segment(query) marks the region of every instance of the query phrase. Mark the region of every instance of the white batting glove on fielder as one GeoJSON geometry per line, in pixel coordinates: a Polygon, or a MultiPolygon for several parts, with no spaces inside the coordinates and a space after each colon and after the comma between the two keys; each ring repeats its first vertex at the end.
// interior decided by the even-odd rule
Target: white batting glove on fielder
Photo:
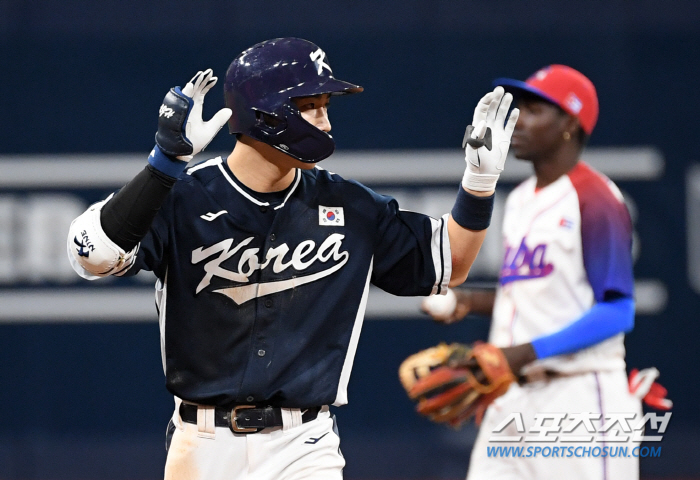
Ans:
{"type": "Polygon", "coordinates": [[[156,143],[165,154],[188,163],[196,154],[204,150],[231,116],[233,112],[228,108],[224,108],[219,111],[208,121],[203,121],[202,116],[203,103],[205,95],[216,83],[218,78],[214,76],[211,69],[198,72],[181,91],[179,87],[171,88],[160,107],[158,131],[156,135],[156,143]]]}
{"type": "Polygon", "coordinates": [[[506,117],[513,99],[511,93],[506,93],[500,85],[480,99],[475,110],[472,124],[467,127],[462,146],[465,150],[465,158],[467,166],[462,183],[464,188],[475,191],[487,192],[494,190],[500,174],[503,170],[510,144],[512,134],[519,115],[519,109],[513,109],[506,122],[506,117]]]}

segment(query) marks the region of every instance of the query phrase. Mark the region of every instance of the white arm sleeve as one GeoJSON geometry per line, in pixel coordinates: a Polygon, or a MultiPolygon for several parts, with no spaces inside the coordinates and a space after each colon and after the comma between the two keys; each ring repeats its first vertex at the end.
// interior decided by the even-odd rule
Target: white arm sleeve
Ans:
{"type": "Polygon", "coordinates": [[[134,264],[139,245],[129,252],[126,252],[112,241],[103,231],[100,221],[100,212],[103,205],[110,199],[111,195],[108,199],[94,204],[72,222],[67,239],[68,256],[72,267],[81,277],[90,280],[111,275],[121,276],[134,264]]]}

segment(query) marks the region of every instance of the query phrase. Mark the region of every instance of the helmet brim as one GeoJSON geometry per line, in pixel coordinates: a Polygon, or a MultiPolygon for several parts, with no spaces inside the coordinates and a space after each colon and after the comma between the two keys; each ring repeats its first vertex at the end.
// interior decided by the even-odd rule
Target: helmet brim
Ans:
{"type": "Polygon", "coordinates": [[[320,95],[322,94],[343,95],[362,92],[364,88],[360,86],[344,81],[333,78],[326,78],[319,81],[310,82],[299,84],[294,87],[289,89],[290,98],[320,95]]]}
{"type": "Polygon", "coordinates": [[[336,93],[338,94],[349,94],[360,93],[365,89],[361,86],[357,85],[341,80],[333,79],[331,83],[334,85],[334,89],[342,86],[343,90],[336,93]]]}

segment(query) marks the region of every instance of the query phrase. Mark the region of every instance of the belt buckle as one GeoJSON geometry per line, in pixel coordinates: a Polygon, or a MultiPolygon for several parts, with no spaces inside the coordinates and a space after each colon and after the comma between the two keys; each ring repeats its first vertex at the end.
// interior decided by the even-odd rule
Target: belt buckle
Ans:
{"type": "Polygon", "coordinates": [[[256,428],[244,428],[237,425],[236,419],[236,415],[237,411],[245,409],[250,409],[257,408],[253,405],[238,405],[232,409],[230,413],[230,427],[233,432],[238,433],[249,433],[256,432],[259,430],[256,428]]]}

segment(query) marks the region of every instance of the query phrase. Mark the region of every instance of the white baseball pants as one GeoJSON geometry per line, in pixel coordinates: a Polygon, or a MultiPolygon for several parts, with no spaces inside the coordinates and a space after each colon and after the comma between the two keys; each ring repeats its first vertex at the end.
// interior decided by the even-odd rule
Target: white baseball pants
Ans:
{"type": "Polygon", "coordinates": [[[202,416],[198,425],[182,422],[176,407],[169,429],[172,433],[165,466],[165,480],[341,480],[345,461],[339,449],[339,441],[334,416],[330,414],[328,407],[323,407],[315,420],[299,425],[269,428],[257,433],[245,434],[234,434],[229,428],[208,426],[202,416]]]}

